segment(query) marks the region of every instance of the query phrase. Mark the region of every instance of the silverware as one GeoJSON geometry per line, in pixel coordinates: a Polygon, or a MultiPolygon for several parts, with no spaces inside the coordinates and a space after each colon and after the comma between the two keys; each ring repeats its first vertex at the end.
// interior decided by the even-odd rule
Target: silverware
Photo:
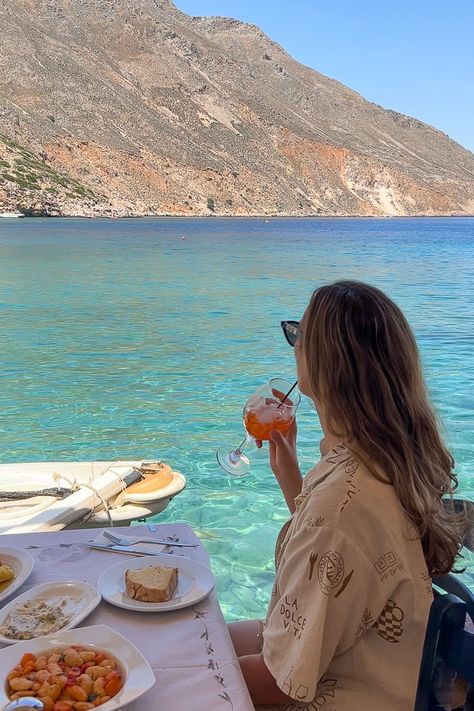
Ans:
{"type": "Polygon", "coordinates": [[[17,709],[22,707],[26,710],[33,711],[41,711],[45,708],[43,704],[38,698],[32,697],[24,697],[15,700],[11,702],[4,707],[2,711],[13,711],[17,709]]]}
{"type": "Polygon", "coordinates": [[[89,543],[88,546],[94,549],[102,550],[137,556],[151,556],[160,555],[160,550],[155,553],[141,549],[134,548],[115,545],[97,544],[93,543],[89,543]]]}
{"type": "Polygon", "coordinates": [[[102,534],[116,545],[123,546],[131,546],[141,542],[147,544],[151,543],[165,546],[178,547],[198,547],[198,544],[194,544],[175,542],[171,540],[167,541],[158,541],[152,538],[130,538],[126,536],[118,536],[105,529],[102,534]]]}

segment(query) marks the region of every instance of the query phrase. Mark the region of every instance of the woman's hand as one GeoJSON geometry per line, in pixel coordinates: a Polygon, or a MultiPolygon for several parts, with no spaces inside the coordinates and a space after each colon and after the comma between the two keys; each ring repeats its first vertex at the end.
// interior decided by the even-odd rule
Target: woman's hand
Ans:
{"type": "MultiPolygon", "coordinates": [[[[292,513],[295,509],[294,498],[301,492],[302,478],[298,462],[296,447],[297,429],[296,420],[294,420],[286,435],[276,430],[270,431],[269,452],[269,456],[270,466],[282,490],[289,508],[292,513]]],[[[259,449],[262,445],[262,441],[257,441],[256,444],[259,449]]]]}
{"type": "Polygon", "coordinates": [[[300,471],[298,461],[296,448],[297,430],[296,418],[294,419],[286,435],[277,430],[270,431],[269,454],[270,467],[278,480],[296,474],[300,475],[300,471]]]}

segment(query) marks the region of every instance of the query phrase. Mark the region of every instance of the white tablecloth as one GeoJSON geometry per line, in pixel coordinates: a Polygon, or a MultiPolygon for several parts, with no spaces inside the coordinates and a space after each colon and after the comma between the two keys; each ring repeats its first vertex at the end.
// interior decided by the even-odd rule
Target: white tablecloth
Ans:
{"type": "MultiPolygon", "coordinates": [[[[254,711],[215,592],[208,598],[192,607],[173,612],[161,613],[139,613],[115,607],[104,601],[80,626],[106,624],[130,640],[147,658],[155,672],[157,683],[147,694],[128,706],[129,711],[254,711]]],[[[107,567],[126,558],[122,554],[91,549],[86,545],[98,535],[97,528],[68,531],[0,536],[0,546],[23,548],[34,554],[35,570],[17,594],[41,583],[53,581],[80,580],[95,584],[100,573],[107,567]]],[[[209,565],[208,554],[190,527],[184,524],[165,524],[158,526],[157,533],[150,533],[146,527],[117,528],[113,531],[129,535],[146,535],[162,540],[169,536],[177,536],[181,542],[200,543],[198,548],[174,548],[171,552],[198,560],[209,565]]],[[[10,597],[3,604],[15,598],[10,597]]]]}

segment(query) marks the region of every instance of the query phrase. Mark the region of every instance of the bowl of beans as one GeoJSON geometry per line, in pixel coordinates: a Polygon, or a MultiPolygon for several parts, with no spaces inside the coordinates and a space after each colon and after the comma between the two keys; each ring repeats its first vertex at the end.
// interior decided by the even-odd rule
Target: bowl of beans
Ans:
{"type": "Polygon", "coordinates": [[[36,697],[43,703],[44,711],[88,711],[107,702],[122,689],[124,681],[124,673],[117,661],[108,653],[86,646],[77,645],[37,655],[30,652],[23,653],[17,665],[7,674],[7,693],[11,701],[26,696],[36,697]]]}
{"type": "Polygon", "coordinates": [[[0,669],[6,674],[3,691],[4,699],[0,698],[0,705],[24,697],[38,698],[43,704],[44,711],[90,711],[98,707],[102,711],[111,711],[122,707],[139,696],[155,684],[155,677],[148,663],[140,652],[123,637],[105,625],[74,630],[35,640],[29,640],[0,651],[0,669]],[[95,637],[86,631],[107,630],[107,641],[113,639],[114,644],[101,645],[99,633],[97,643],[84,641],[95,637]],[[60,644],[61,636],[68,638],[69,644],[60,644]],[[85,638],[78,643],[77,637],[85,638]]]}

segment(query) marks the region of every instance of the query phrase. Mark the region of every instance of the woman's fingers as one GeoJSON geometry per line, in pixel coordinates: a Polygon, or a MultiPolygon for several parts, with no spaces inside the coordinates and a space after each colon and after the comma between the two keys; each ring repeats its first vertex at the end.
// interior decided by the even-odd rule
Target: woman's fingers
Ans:
{"type": "Polygon", "coordinates": [[[277,459],[276,452],[277,452],[275,443],[270,439],[268,443],[269,445],[269,458],[270,466],[273,472],[275,473],[275,469],[277,465],[277,459]]]}
{"type": "Polygon", "coordinates": [[[279,430],[271,430],[269,434],[270,438],[270,442],[277,446],[281,446],[284,443],[285,439],[279,430]]]}
{"type": "Polygon", "coordinates": [[[270,431],[269,451],[270,459],[270,465],[277,478],[289,476],[294,472],[299,472],[299,470],[295,445],[291,437],[286,436],[277,430],[270,431]]]}
{"type": "MultiPolygon", "coordinates": [[[[270,431],[268,443],[269,453],[269,461],[272,471],[278,476],[286,470],[292,469],[297,464],[296,447],[296,423],[294,420],[288,432],[284,435],[279,431],[275,429],[270,431]]],[[[257,448],[261,448],[264,443],[260,440],[255,440],[255,444],[257,448]]]]}
{"type": "Polygon", "coordinates": [[[287,457],[289,453],[293,448],[293,444],[287,440],[285,436],[281,432],[277,430],[272,430],[270,433],[270,441],[273,445],[275,454],[281,457],[287,457]]]}
{"type": "Polygon", "coordinates": [[[292,423],[286,434],[284,435],[278,430],[272,430],[270,433],[270,437],[273,442],[278,446],[283,447],[281,446],[294,448],[296,442],[297,428],[295,419],[292,423]]]}
{"type": "Polygon", "coordinates": [[[290,426],[288,431],[288,435],[292,435],[296,436],[297,430],[297,421],[295,416],[290,426]]]}

